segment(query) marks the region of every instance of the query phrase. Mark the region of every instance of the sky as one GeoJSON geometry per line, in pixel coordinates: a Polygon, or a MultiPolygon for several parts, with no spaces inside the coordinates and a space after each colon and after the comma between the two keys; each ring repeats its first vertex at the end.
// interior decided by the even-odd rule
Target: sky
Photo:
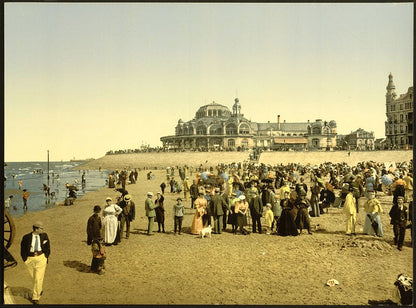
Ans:
{"type": "Polygon", "coordinates": [[[389,72],[393,75],[397,95],[405,93],[413,83],[413,3],[204,3],[4,3],[4,78],[4,161],[46,161],[48,149],[51,161],[103,157],[108,150],[135,149],[142,145],[161,146],[160,136],[174,135],[178,120],[191,121],[200,107],[214,101],[231,109],[238,96],[245,117],[251,121],[264,123],[277,121],[277,115],[288,122],[303,122],[319,119],[337,121],[338,134],[347,134],[359,128],[375,133],[376,138],[384,138],[385,96],[389,72]]]}

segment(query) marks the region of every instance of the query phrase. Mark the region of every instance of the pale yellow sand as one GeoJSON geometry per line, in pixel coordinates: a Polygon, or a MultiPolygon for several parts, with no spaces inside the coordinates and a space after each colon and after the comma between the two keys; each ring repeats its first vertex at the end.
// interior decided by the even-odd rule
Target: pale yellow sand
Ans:
{"type": "MultiPolygon", "coordinates": [[[[32,222],[42,220],[51,241],[51,254],[44,281],[44,294],[41,299],[40,304],[227,304],[332,305],[336,304],[365,305],[370,300],[384,300],[390,298],[394,282],[400,272],[412,277],[413,266],[410,230],[407,229],[403,251],[398,251],[392,244],[393,233],[388,214],[391,204],[392,196],[380,196],[384,212],[381,217],[384,231],[384,238],[376,238],[360,234],[352,238],[344,235],[345,227],[344,217],[340,209],[331,208],[329,213],[312,219],[313,231],[319,223],[319,229],[311,236],[305,234],[297,237],[283,237],[261,234],[237,235],[227,232],[221,235],[213,234],[211,239],[202,239],[186,233],[190,226],[194,211],[189,208],[190,201],[186,202],[187,212],[183,223],[185,234],[178,236],[156,233],[152,238],[144,235],[148,223],[143,211],[146,191],[158,192],[160,183],[165,179],[165,170],[152,170],[156,177],[151,181],[147,181],[145,171],[140,172],[138,183],[126,186],[136,204],[136,219],[132,224],[132,235],[117,246],[107,247],[106,273],[101,276],[88,272],[91,260],[90,246],[86,245],[86,224],[95,204],[103,206],[108,195],[114,199],[120,194],[112,189],[106,188],[88,194],[78,200],[74,206],[61,206],[40,212],[29,213],[15,220],[17,234],[10,251],[19,261],[18,267],[4,271],[4,277],[17,304],[30,304],[27,295],[31,288],[30,278],[20,257],[20,241],[23,235],[31,231],[32,222]],[[341,283],[333,288],[324,284],[332,277],[341,283]]],[[[205,157],[210,161],[218,157],[218,162],[233,162],[242,153],[222,157],[215,153],[201,153],[193,158],[188,153],[172,156],[163,154],[151,161],[150,153],[144,161],[142,156],[108,156],[89,164],[88,168],[101,168],[143,167],[145,163],[163,166],[185,164],[183,161],[199,163],[205,157]]],[[[172,207],[178,195],[165,192],[166,228],[168,232],[173,230],[172,207]]],[[[407,158],[396,156],[384,156],[384,160],[395,161],[411,159],[411,152],[403,152],[407,158]]],[[[367,153],[375,160],[378,152],[368,153],[351,152],[360,162],[367,153]]],[[[357,231],[363,228],[364,212],[361,207],[358,217],[357,231]]],[[[285,154],[275,153],[282,159],[289,159],[285,154]]],[[[308,162],[313,163],[316,158],[307,156],[308,162]]]]}

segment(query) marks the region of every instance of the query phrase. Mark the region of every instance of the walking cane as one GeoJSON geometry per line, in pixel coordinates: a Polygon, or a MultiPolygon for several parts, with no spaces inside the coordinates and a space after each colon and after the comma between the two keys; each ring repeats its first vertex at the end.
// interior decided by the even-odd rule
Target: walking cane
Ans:
{"type": "Polygon", "coordinates": [[[252,233],[253,230],[251,228],[251,213],[249,208],[247,211],[247,215],[248,225],[251,230],[252,233]]]}

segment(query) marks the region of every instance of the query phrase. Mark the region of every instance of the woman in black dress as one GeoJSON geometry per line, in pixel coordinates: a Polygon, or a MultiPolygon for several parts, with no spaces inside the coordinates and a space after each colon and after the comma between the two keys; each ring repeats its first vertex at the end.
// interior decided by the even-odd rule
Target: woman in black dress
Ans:
{"type": "Polygon", "coordinates": [[[279,219],[279,223],[278,227],[277,234],[281,236],[289,236],[287,235],[297,236],[298,234],[297,227],[295,223],[295,218],[297,215],[297,211],[296,204],[297,194],[295,190],[290,193],[290,198],[287,197],[287,194],[285,194],[285,199],[281,200],[282,213],[279,219]]]}
{"type": "Polygon", "coordinates": [[[164,224],[165,216],[164,211],[165,213],[164,204],[163,206],[164,199],[163,194],[162,196],[160,192],[158,192],[154,204],[155,202],[155,206],[158,206],[155,208],[156,216],[156,220],[158,223],[158,230],[157,232],[161,233],[161,226],[164,234],[165,232],[164,224]]]}
{"type": "Polygon", "coordinates": [[[296,203],[297,209],[298,207],[298,212],[295,221],[296,225],[299,230],[299,234],[302,234],[302,229],[307,229],[309,235],[313,234],[312,233],[310,227],[310,221],[309,217],[308,208],[310,206],[310,202],[306,198],[306,192],[302,187],[299,192],[299,197],[296,203]]]}

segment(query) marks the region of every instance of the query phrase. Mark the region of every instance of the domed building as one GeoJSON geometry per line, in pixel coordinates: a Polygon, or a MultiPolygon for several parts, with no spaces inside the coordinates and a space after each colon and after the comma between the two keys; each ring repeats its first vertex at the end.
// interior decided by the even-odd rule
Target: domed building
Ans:
{"type": "Polygon", "coordinates": [[[200,107],[192,120],[185,122],[181,119],[179,119],[173,136],[165,136],[160,138],[165,149],[184,150],[241,150],[253,148],[259,148],[277,150],[284,150],[331,149],[336,146],[336,121],[325,122],[320,119],[312,123],[308,121],[301,123],[280,123],[280,115],[277,116],[277,122],[258,123],[249,121],[241,112],[241,105],[238,98],[236,98],[231,112],[227,107],[214,102],[200,107]]]}

